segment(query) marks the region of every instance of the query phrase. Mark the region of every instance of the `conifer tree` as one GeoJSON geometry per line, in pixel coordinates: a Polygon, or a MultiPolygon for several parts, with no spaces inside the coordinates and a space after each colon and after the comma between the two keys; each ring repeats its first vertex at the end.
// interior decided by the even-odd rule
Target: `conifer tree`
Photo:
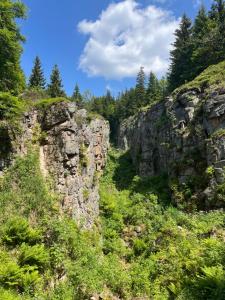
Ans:
{"type": "Polygon", "coordinates": [[[44,89],[45,87],[46,82],[44,76],[41,64],[40,58],[37,56],[35,59],[34,63],[34,67],[33,67],[31,75],[29,81],[29,87],[32,88],[37,88],[44,89]]]}
{"type": "Polygon", "coordinates": [[[145,76],[144,67],[141,67],[140,70],[137,75],[136,82],[135,92],[136,94],[136,107],[138,108],[146,104],[145,97],[146,92],[145,89],[145,76]]]}
{"type": "Polygon", "coordinates": [[[211,63],[217,63],[222,60],[225,59],[225,1],[223,0],[214,0],[214,2],[209,13],[210,19],[213,21],[214,25],[213,36],[212,34],[213,39],[213,43],[214,47],[213,52],[213,62],[211,63]]]}
{"type": "Polygon", "coordinates": [[[159,82],[156,76],[153,72],[150,72],[146,94],[147,103],[151,103],[155,102],[160,101],[162,96],[161,94],[161,90],[159,82]]]}
{"type": "Polygon", "coordinates": [[[65,92],[64,92],[61,78],[59,69],[57,65],[56,64],[53,68],[52,73],[50,79],[50,84],[48,86],[48,91],[49,95],[53,98],[59,97],[63,97],[65,96],[65,92]]]}
{"type": "Polygon", "coordinates": [[[71,100],[77,104],[79,106],[77,107],[82,107],[83,105],[83,99],[81,94],[80,91],[78,84],[76,84],[75,87],[73,94],[71,98],[71,100]]]}
{"type": "Polygon", "coordinates": [[[15,18],[25,18],[26,10],[24,5],[19,1],[5,0],[1,0],[0,3],[0,91],[9,91],[15,94],[21,93],[25,87],[25,78],[24,74],[21,69],[20,64],[20,58],[22,51],[21,43],[25,40],[20,32],[19,27],[16,23],[15,18]]]}
{"type": "Polygon", "coordinates": [[[168,97],[168,81],[166,77],[162,77],[159,82],[161,93],[161,99],[164,100],[167,95],[168,97]]]}
{"type": "Polygon", "coordinates": [[[193,49],[192,58],[192,70],[191,68],[192,74],[191,79],[195,77],[199,74],[207,67],[209,62],[211,59],[211,54],[212,48],[211,43],[211,39],[209,39],[210,33],[210,21],[205,8],[203,5],[200,8],[198,13],[195,19],[192,31],[193,32],[192,37],[192,45],[193,49]]]}
{"type": "Polygon", "coordinates": [[[174,44],[174,48],[171,52],[171,63],[170,70],[168,78],[170,92],[174,89],[184,83],[190,79],[190,69],[192,49],[191,42],[191,20],[184,14],[181,21],[180,26],[175,32],[176,39],[174,44]]]}

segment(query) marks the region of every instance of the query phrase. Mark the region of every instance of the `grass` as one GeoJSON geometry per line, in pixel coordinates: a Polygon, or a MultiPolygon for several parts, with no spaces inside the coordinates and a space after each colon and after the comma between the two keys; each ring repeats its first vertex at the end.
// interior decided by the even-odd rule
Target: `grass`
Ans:
{"type": "Polygon", "coordinates": [[[215,65],[211,65],[192,81],[185,84],[176,89],[173,93],[173,95],[176,95],[186,91],[186,90],[191,89],[199,89],[199,90],[203,89],[209,92],[217,88],[225,88],[225,61],[215,65]]]}
{"type": "Polygon", "coordinates": [[[34,104],[34,108],[35,107],[39,109],[45,110],[46,109],[50,106],[58,103],[65,102],[69,102],[71,101],[66,98],[62,97],[57,97],[59,98],[54,98],[42,99],[38,101],[34,104]]]}

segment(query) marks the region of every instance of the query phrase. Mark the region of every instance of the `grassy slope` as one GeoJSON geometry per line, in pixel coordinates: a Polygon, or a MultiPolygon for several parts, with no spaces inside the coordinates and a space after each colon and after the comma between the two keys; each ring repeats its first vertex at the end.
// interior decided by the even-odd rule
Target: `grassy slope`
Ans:
{"type": "Polygon", "coordinates": [[[224,61],[220,63],[215,65],[211,65],[192,81],[185,84],[176,89],[173,93],[175,96],[178,92],[179,93],[188,89],[191,89],[198,88],[196,89],[203,88],[207,91],[213,90],[217,88],[221,88],[221,87],[225,88],[225,61],[224,61]]]}

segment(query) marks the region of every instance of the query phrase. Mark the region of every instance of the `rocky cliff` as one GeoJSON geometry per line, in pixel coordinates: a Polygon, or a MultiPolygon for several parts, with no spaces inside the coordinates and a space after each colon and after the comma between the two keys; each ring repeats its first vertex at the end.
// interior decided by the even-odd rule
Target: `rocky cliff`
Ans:
{"type": "Polygon", "coordinates": [[[120,126],[118,138],[118,143],[119,147],[126,150],[130,149],[132,159],[137,169],[138,173],[142,176],[154,176],[164,173],[168,174],[171,190],[171,194],[174,201],[178,204],[185,203],[190,206],[196,205],[201,208],[219,207],[224,206],[225,195],[224,190],[225,146],[225,88],[218,88],[207,92],[199,88],[193,88],[182,90],[175,95],[169,97],[163,102],[156,104],[151,107],[124,121],[120,126]]]}
{"type": "Polygon", "coordinates": [[[62,199],[61,204],[62,211],[73,217],[77,222],[86,227],[91,227],[94,223],[99,211],[98,198],[98,180],[105,165],[108,146],[109,146],[109,128],[108,123],[100,117],[90,117],[85,110],[78,110],[75,104],[67,102],[60,102],[43,109],[34,109],[24,114],[17,131],[6,125],[2,126],[0,138],[0,172],[4,172],[4,169],[12,163],[14,158],[18,155],[25,155],[31,146],[37,148],[40,153],[40,167],[44,176],[52,178],[56,190],[62,199]]]}

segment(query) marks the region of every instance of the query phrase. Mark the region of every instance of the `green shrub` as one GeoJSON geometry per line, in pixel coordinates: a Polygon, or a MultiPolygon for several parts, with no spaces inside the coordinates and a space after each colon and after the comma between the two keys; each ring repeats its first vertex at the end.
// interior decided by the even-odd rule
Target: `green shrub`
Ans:
{"type": "Polygon", "coordinates": [[[211,300],[218,299],[216,300],[221,300],[225,299],[225,272],[222,266],[220,264],[219,266],[207,267],[202,267],[201,272],[194,281],[194,285],[195,289],[194,291],[195,299],[203,300],[206,299],[211,300]]]}
{"type": "Polygon", "coordinates": [[[43,270],[46,265],[48,265],[49,261],[49,254],[47,250],[43,244],[39,244],[32,246],[30,246],[24,243],[25,244],[22,244],[19,250],[19,254],[18,261],[20,266],[33,266],[37,268],[38,269],[43,270]]]}
{"type": "Polygon", "coordinates": [[[3,226],[2,235],[2,240],[5,244],[13,246],[19,245],[25,242],[31,244],[31,245],[41,240],[41,234],[39,230],[32,229],[29,225],[28,221],[26,219],[19,217],[13,217],[8,220],[3,226]]]}
{"type": "Polygon", "coordinates": [[[0,120],[4,120],[3,119],[7,120],[11,120],[17,118],[21,115],[25,108],[25,104],[23,101],[16,97],[8,93],[4,93],[0,92],[0,120]]]}

